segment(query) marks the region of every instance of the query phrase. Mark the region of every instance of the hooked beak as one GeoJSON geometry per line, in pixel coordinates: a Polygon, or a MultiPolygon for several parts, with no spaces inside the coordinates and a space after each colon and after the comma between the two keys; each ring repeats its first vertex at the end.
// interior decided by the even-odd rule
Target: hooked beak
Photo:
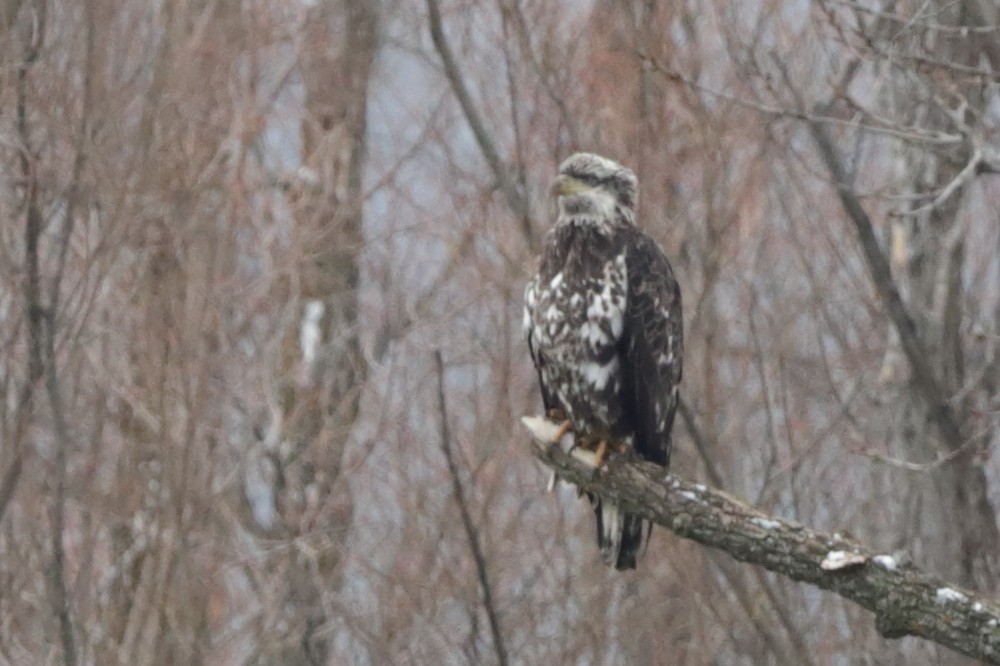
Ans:
{"type": "Polygon", "coordinates": [[[564,174],[560,174],[553,183],[552,190],[553,195],[560,196],[568,196],[582,193],[591,189],[587,184],[570,176],[564,174]]]}

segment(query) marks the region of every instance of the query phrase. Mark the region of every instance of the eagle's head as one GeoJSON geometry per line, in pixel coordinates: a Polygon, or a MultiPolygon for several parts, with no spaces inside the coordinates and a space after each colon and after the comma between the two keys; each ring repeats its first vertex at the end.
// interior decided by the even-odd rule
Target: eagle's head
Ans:
{"type": "Polygon", "coordinates": [[[616,210],[621,210],[627,220],[631,220],[637,199],[638,187],[636,176],[632,171],[612,160],[590,153],[576,153],[568,158],[561,164],[552,189],[558,200],[560,217],[584,217],[610,221],[616,217],[616,210]]]}

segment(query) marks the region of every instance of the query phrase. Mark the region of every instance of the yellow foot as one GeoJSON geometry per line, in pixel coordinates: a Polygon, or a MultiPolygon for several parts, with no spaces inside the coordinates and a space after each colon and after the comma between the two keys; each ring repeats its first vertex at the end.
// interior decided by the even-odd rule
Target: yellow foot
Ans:
{"type": "Polygon", "coordinates": [[[568,420],[564,420],[560,425],[556,432],[553,435],[550,441],[553,443],[559,443],[562,438],[571,428],[571,422],[568,420]]]}
{"type": "Polygon", "coordinates": [[[596,462],[595,467],[600,468],[604,463],[608,450],[608,445],[606,440],[603,439],[598,442],[595,454],[595,460],[596,462]]]}

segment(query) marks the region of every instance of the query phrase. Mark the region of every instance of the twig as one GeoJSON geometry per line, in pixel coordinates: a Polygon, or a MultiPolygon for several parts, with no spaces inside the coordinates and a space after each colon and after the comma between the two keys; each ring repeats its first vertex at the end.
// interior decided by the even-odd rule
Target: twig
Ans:
{"type": "Polygon", "coordinates": [[[880,453],[867,450],[858,450],[854,453],[865,456],[875,462],[880,463],[903,470],[922,473],[934,470],[950,462],[958,457],[964,450],[968,448],[968,444],[961,448],[953,450],[935,460],[925,463],[915,463],[884,455],[880,453]]]}
{"type": "Polygon", "coordinates": [[[834,4],[844,5],[858,12],[906,26],[907,28],[915,26],[922,30],[955,34],[963,36],[996,32],[999,28],[995,26],[973,26],[967,25],[957,26],[934,22],[927,20],[935,14],[930,13],[922,15],[916,14],[912,17],[908,18],[895,13],[882,11],[866,6],[859,2],[851,0],[829,0],[834,4]]]}
{"type": "MultiPolygon", "coordinates": [[[[22,473],[24,458],[22,446],[18,436],[14,441],[15,450],[13,455],[13,459],[3,476],[2,482],[0,482],[0,521],[2,521],[3,517],[16,489],[22,473]]],[[[19,402],[20,409],[24,409],[24,402],[19,402]]]]}
{"type": "Polygon", "coordinates": [[[500,666],[507,666],[508,659],[498,616],[492,596],[492,587],[489,581],[486,560],[479,539],[477,530],[471,516],[464,490],[450,444],[451,437],[448,421],[444,384],[444,365],[441,350],[435,350],[435,359],[438,377],[438,398],[440,417],[440,436],[442,450],[446,460],[452,484],[452,488],[473,557],[482,594],[484,607],[489,623],[494,647],[500,666]]]}
{"type": "Polygon", "coordinates": [[[511,177],[510,170],[501,157],[480,113],[474,103],[463,78],[454,55],[444,35],[440,10],[437,0],[426,0],[432,40],[442,62],[445,75],[468,123],[483,156],[491,170],[499,188],[503,193],[516,216],[521,220],[523,225],[529,225],[529,209],[525,195],[511,177]]]}
{"type": "Polygon", "coordinates": [[[981,149],[977,146],[967,164],[939,193],[930,203],[914,209],[895,213],[898,217],[915,216],[934,210],[939,207],[959,189],[971,181],[980,173],[983,156],[981,149]]]}
{"type": "MultiPolygon", "coordinates": [[[[45,5],[41,4],[34,18],[33,32],[24,48],[23,60],[17,70],[16,87],[16,113],[18,137],[21,143],[20,167],[26,186],[25,268],[27,273],[25,292],[29,339],[28,382],[22,407],[27,410],[26,419],[32,419],[34,408],[34,386],[44,377],[57,424],[57,431],[55,496],[51,507],[52,559],[46,572],[53,611],[58,621],[63,663],[67,666],[76,666],[77,656],[65,577],[64,522],[66,475],[66,422],[57,395],[53,333],[55,317],[52,306],[43,306],[40,260],[40,241],[43,227],[42,212],[38,199],[39,188],[35,163],[36,157],[31,148],[27,109],[27,81],[29,72],[39,57],[46,24],[45,5]]],[[[21,460],[17,460],[9,475],[10,487],[3,492],[12,493],[20,472],[21,460]]]]}
{"type": "Polygon", "coordinates": [[[531,66],[543,89],[550,100],[558,109],[560,119],[564,125],[569,138],[569,145],[574,148],[579,147],[581,143],[580,138],[582,134],[576,117],[569,109],[565,96],[554,88],[551,80],[552,72],[544,67],[534,52],[532,46],[526,18],[522,9],[520,0],[513,0],[512,4],[518,40],[525,57],[531,66]]]}
{"type": "Polygon", "coordinates": [[[960,653],[993,664],[1000,664],[1000,604],[958,587],[888,555],[880,555],[850,537],[822,532],[760,511],[723,492],[664,473],[662,466],[616,458],[601,473],[544,441],[549,428],[558,428],[557,424],[530,416],[523,421],[534,426],[533,454],[567,481],[575,484],[582,490],[613,498],[638,515],[672,531],[676,535],[722,551],[740,561],[758,565],[770,571],[835,593],[875,613],[876,628],[885,638],[922,637],[960,653]]]}
{"type": "Polygon", "coordinates": [[[684,399],[680,398],[678,402],[678,411],[699,456],[712,483],[720,486],[724,484],[723,477],[715,464],[708,446],[703,436],[692,411],[684,399]]]}
{"type": "Polygon", "coordinates": [[[54,337],[55,318],[50,310],[47,319],[45,346],[47,357],[45,383],[55,423],[56,437],[55,474],[55,494],[51,508],[52,536],[52,562],[48,572],[51,582],[52,603],[60,626],[60,633],[64,654],[64,663],[68,666],[76,665],[76,653],[69,599],[65,579],[65,555],[64,540],[67,479],[67,450],[70,444],[69,433],[59,389],[56,368],[54,337]]]}
{"type": "MultiPolygon", "coordinates": [[[[666,78],[681,83],[690,88],[716,98],[778,118],[787,118],[819,123],[838,125],[886,135],[904,140],[935,145],[951,145],[961,143],[962,139],[961,135],[932,130],[928,131],[920,128],[900,126],[895,127],[865,124],[857,121],[837,118],[824,113],[810,112],[800,109],[765,104],[710,88],[680,73],[665,66],[654,58],[641,52],[637,52],[637,56],[649,64],[666,78]]],[[[866,114],[874,120],[879,120],[876,116],[866,114]]]]}
{"type": "MultiPolygon", "coordinates": [[[[823,126],[816,122],[808,122],[808,126],[822,158],[837,188],[837,192],[844,210],[856,228],[869,271],[900,339],[901,345],[913,371],[911,376],[917,390],[927,404],[929,415],[939,427],[951,450],[960,448],[964,441],[959,421],[946,396],[928,360],[930,357],[917,333],[915,324],[904,304],[892,275],[888,260],[880,249],[871,220],[849,186],[846,174],[832,142],[823,126]]],[[[824,114],[830,104],[819,104],[816,108],[820,114],[824,114]]]]}

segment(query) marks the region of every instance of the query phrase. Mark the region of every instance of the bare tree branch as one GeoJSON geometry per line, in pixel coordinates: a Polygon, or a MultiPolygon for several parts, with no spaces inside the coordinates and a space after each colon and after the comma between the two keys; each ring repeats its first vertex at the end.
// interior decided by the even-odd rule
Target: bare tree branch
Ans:
{"type": "MultiPolygon", "coordinates": [[[[997,30],[998,11],[996,5],[982,0],[969,0],[965,6],[970,13],[975,23],[979,24],[979,29],[984,31],[997,30]]],[[[991,69],[996,70],[1000,65],[1000,43],[995,38],[982,42],[983,49],[990,63],[991,69]]]]}
{"type": "Polygon", "coordinates": [[[918,127],[893,124],[866,111],[866,115],[876,124],[861,123],[857,118],[845,119],[828,114],[829,108],[808,111],[803,108],[794,108],[764,103],[711,88],[684,74],[663,64],[655,58],[637,50],[636,54],[643,62],[647,63],[667,79],[682,84],[694,91],[762,113],[775,118],[786,118],[851,128],[881,134],[916,143],[930,145],[953,145],[961,143],[963,139],[960,134],[951,133],[918,127]]]}
{"type": "MultiPolygon", "coordinates": [[[[817,122],[806,121],[822,158],[836,185],[838,195],[844,210],[855,226],[872,279],[899,336],[902,347],[912,369],[912,380],[918,392],[927,403],[930,416],[938,426],[951,449],[960,449],[964,440],[959,421],[946,396],[929,362],[930,357],[918,334],[913,320],[906,308],[892,275],[888,260],[879,247],[870,218],[853,192],[841,161],[825,128],[817,122]]],[[[825,115],[829,106],[821,104],[814,110],[816,114],[825,115]]]]}
{"type": "Polygon", "coordinates": [[[983,171],[983,153],[979,147],[975,146],[971,157],[964,168],[947,184],[931,202],[901,214],[908,216],[914,216],[929,212],[939,207],[952,196],[955,192],[964,187],[983,171]]]}
{"type": "Polygon", "coordinates": [[[460,512],[462,522],[472,553],[483,598],[484,609],[487,615],[498,661],[501,666],[509,663],[497,612],[492,593],[492,586],[489,580],[485,556],[479,540],[477,529],[472,519],[465,493],[451,449],[451,439],[444,388],[444,366],[441,352],[439,350],[434,353],[438,376],[438,394],[441,444],[451,479],[453,492],[460,512]]]}
{"type": "MultiPolygon", "coordinates": [[[[43,301],[41,258],[41,240],[44,224],[42,209],[39,199],[39,184],[36,154],[32,151],[28,118],[28,76],[39,58],[45,31],[46,14],[43,3],[37,10],[31,33],[24,44],[23,59],[17,69],[16,90],[17,135],[21,144],[20,161],[21,175],[26,185],[25,265],[27,274],[25,296],[29,334],[28,376],[22,405],[27,420],[34,418],[34,387],[44,377],[58,426],[55,461],[55,492],[50,510],[52,559],[46,571],[52,610],[58,621],[63,663],[67,666],[76,666],[77,656],[65,576],[65,557],[64,538],[67,460],[67,429],[58,395],[58,386],[55,373],[54,332],[56,297],[52,294],[47,307],[43,301]]],[[[22,468],[20,448],[4,480],[3,495],[4,507],[13,493],[22,468]]],[[[66,256],[60,252],[60,260],[66,256]]]]}
{"type": "Polygon", "coordinates": [[[531,452],[558,473],[559,477],[586,490],[622,501],[628,510],[671,530],[676,535],[725,552],[740,561],[758,565],[772,572],[831,591],[875,613],[877,630],[886,638],[922,637],[966,655],[993,664],[1000,664],[1000,604],[969,592],[888,555],[879,555],[851,537],[822,532],[760,511],[723,492],[664,473],[663,467],[650,463],[615,459],[601,472],[546,441],[557,425],[545,420],[527,417],[523,420],[536,437],[531,452]]]}
{"type": "Polygon", "coordinates": [[[64,663],[68,666],[74,666],[77,661],[70,602],[65,577],[65,549],[64,542],[67,481],[67,450],[70,444],[69,430],[64,412],[57,375],[54,337],[55,318],[50,310],[46,318],[45,350],[47,358],[45,384],[55,422],[56,435],[55,476],[54,482],[55,492],[51,509],[52,549],[52,562],[47,573],[50,580],[53,609],[59,621],[64,663]]]}
{"type": "Polygon", "coordinates": [[[512,177],[509,168],[501,158],[495,143],[474,103],[459,69],[458,64],[444,34],[439,6],[437,0],[427,0],[431,36],[436,50],[441,59],[445,75],[453,92],[472,131],[478,145],[510,207],[524,226],[525,237],[531,239],[528,204],[525,194],[512,177]]]}
{"type": "Polygon", "coordinates": [[[20,443],[20,437],[16,441],[17,448],[14,453],[14,458],[8,467],[0,482],[0,520],[1,522],[20,479],[23,468],[23,450],[20,443]]]}
{"type": "MultiPolygon", "coordinates": [[[[783,661],[791,663],[806,664],[814,663],[812,656],[783,604],[779,603],[771,584],[758,569],[756,579],[758,584],[768,600],[775,615],[786,630],[791,649],[795,652],[794,656],[787,654],[769,626],[757,625],[757,630],[774,654],[782,656],[783,661]]],[[[678,401],[678,412],[696,450],[711,483],[718,486],[724,485],[723,476],[712,458],[709,446],[700,429],[692,409],[683,398],[678,401]]],[[[729,568],[720,566],[720,570],[735,594],[737,600],[748,616],[752,616],[752,601],[744,580],[729,568]]]]}
{"type": "Polygon", "coordinates": [[[580,147],[582,134],[578,120],[570,110],[565,97],[554,87],[552,79],[552,72],[546,69],[539,60],[532,47],[528,25],[520,0],[514,0],[506,10],[513,14],[515,28],[519,45],[525,57],[542,86],[545,93],[559,111],[560,118],[566,129],[571,147],[575,148],[580,147]]]}

